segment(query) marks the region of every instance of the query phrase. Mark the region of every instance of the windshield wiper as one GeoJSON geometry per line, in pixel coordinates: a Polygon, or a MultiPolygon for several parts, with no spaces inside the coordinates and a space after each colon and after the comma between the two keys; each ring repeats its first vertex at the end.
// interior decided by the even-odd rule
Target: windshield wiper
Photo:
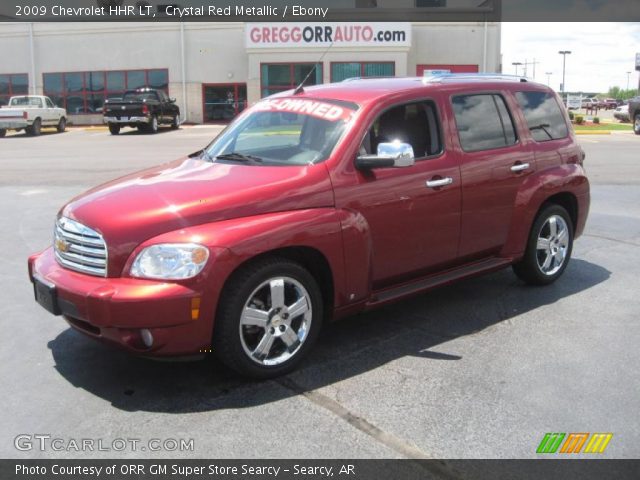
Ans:
{"type": "Polygon", "coordinates": [[[541,124],[534,126],[530,127],[530,129],[531,131],[536,130],[543,130],[546,135],[552,140],[554,139],[553,137],[547,129],[549,126],[550,128],[550,124],[541,124]]]}
{"type": "Polygon", "coordinates": [[[222,154],[215,157],[216,159],[227,160],[246,162],[263,162],[263,159],[259,157],[251,155],[247,155],[236,152],[230,152],[232,153],[222,154]]]}

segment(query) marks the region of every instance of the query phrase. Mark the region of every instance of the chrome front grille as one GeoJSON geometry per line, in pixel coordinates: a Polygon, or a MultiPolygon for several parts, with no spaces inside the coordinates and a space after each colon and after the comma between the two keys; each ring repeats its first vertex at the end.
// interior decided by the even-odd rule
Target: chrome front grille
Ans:
{"type": "Polygon", "coordinates": [[[62,217],[57,220],[54,231],[54,250],[57,261],[66,268],[87,274],[106,277],[107,273],[107,248],[103,238],[99,233],[71,219],[62,217]]]}

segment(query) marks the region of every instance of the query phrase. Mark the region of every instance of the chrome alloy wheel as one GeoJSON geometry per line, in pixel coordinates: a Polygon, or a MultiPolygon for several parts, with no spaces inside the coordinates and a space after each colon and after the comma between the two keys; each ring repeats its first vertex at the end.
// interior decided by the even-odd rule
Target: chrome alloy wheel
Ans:
{"type": "Polygon", "coordinates": [[[240,321],[240,337],[243,349],[249,358],[260,365],[269,366],[276,366],[283,363],[295,355],[300,349],[307,338],[310,329],[312,318],[312,305],[310,295],[301,283],[290,277],[276,277],[265,281],[252,292],[242,311],[240,321]]]}
{"type": "Polygon", "coordinates": [[[569,237],[570,233],[569,228],[564,218],[558,215],[551,215],[543,225],[538,235],[536,251],[537,261],[538,266],[541,272],[546,275],[551,276],[558,272],[562,267],[566,260],[570,238],[569,237]]]}
{"type": "Polygon", "coordinates": [[[634,132],[640,134],[640,115],[636,115],[635,119],[634,120],[634,132]]]}

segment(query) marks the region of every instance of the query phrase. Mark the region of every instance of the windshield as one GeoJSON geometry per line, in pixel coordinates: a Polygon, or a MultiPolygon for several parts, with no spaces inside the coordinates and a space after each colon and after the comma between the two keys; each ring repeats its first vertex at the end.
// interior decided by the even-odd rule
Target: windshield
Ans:
{"type": "Polygon", "coordinates": [[[358,106],[352,103],[303,99],[282,98],[262,101],[231,125],[204,151],[204,156],[213,161],[239,161],[254,164],[289,165],[303,165],[321,162],[327,159],[340,139],[348,122],[358,106]]]}

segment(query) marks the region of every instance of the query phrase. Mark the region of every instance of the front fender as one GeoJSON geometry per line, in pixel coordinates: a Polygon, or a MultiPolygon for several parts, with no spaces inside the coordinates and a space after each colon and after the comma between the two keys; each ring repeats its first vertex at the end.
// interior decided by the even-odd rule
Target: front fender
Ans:
{"type": "Polygon", "coordinates": [[[212,251],[212,261],[197,281],[207,283],[206,289],[216,300],[224,283],[239,266],[255,257],[272,251],[289,247],[306,247],[316,250],[325,257],[332,273],[335,293],[334,304],[337,308],[346,301],[345,270],[342,229],[344,215],[332,208],[307,209],[272,213],[221,221],[185,228],[156,236],[139,245],[130,256],[123,271],[128,272],[134,259],[143,248],[152,244],[190,242],[206,245],[212,251]]]}
{"type": "Polygon", "coordinates": [[[511,222],[510,230],[505,244],[502,251],[501,256],[519,259],[525,251],[531,227],[540,208],[550,197],[562,193],[572,194],[576,199],[578,210],[578,219],[576,231],[576,236],[580,234],[585,224],[589,206],[589,183],[582,166],[575,164],[563,164],[537,173],[526,178],[522,184],[517,194],[511,222]]]}

